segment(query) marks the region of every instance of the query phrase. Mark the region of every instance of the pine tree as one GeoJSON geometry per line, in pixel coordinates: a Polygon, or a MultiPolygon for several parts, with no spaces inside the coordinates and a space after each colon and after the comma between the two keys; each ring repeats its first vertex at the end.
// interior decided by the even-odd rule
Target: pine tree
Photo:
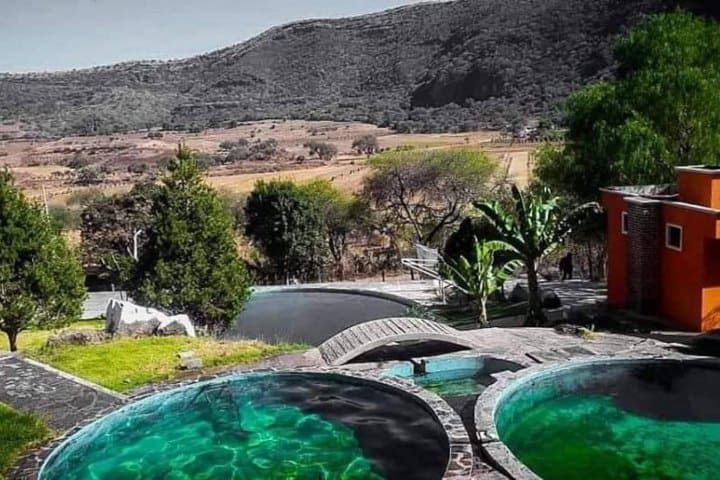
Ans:
{"type": "Polygon", "coordinates": [[[212,332],[219,332],[227,328],[242,309],[249,296],[250,277],[238,254],[234,236],[232,218],[215,191],[203,182],[199,166],[188,149],[181,145],[153,202],[151,225],[145,247],[140,253],[132,295],[136,300],[174,314],[187,312],[196,326],[205,327],[212,332]]]}
{"type": "Polygon", "coordinates": [[[31,327],[53,328],[65,326],[72,320],[79,318],[86,293],[84,285],[84,274],[78,258],[52,226],[50,220],[41,209],[29,202],[15,186],[12,176],[6,171],[0,173],[0,251],[0,330],[8,336],[11,351],[17,351],[17,337],[23,331],[31,327]]]}

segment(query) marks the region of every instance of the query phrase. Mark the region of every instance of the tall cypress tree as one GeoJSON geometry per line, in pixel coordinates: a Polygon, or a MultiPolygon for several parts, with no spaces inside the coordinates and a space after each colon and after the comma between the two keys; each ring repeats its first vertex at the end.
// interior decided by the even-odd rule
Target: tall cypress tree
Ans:
{"type": "Polygon", "coordinates": [[[250,294],[250,278],[244,265],[238,254],[233,231],[232,217],[224,207],[217,193],[203,181],[200,168],[188,149],[181,145],[153,201],[151,226],[146,244],[140,256],[136,271],[134,298],[148,305],[173,313],[188,313],[196,326],[206,327],[213,332],[224,331],[241,311],[250,294]]]}
{"type": "Polygon", "coordinates": [[[0,330],[8,336],[11,351],[17,351],[17,337],[23,331],[31,327],[52,328],[66,326],[71,320],[79,318],[86,293],[84,285],[84,274],[78,258],[52,226],[49,219],[41,209],[29,202],[15,186],[12,176],[6,171],[0,171],[0,330]]]}

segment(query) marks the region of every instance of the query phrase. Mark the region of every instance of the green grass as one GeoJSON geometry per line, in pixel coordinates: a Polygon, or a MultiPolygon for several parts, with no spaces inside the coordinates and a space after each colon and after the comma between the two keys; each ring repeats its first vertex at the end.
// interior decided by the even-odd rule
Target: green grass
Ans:
{"type": "Polygon", "coordinates": [[[35,416],[17,412],[3,404],[0,404],[0,479],[4,479],[8,471],[21,455],[28,449],[41,442],[46,439],[50,438],[51,432],[46,426],[42,419],[35,416]]]}
{"type": "MultiPolygon", "coordinates": [[[[146,384],[170,380],[180,375],[178,353],[192,350],[202,359],[205,368],[251,363],[274,355],[307,349],[307,346],[287,344],[271,345],[256,341],[222,341],[207,337],[199,338],[171,337],[124,338],[96,345],[43,348],[47,339],[54,332],[41,330],[21,333],[18,340],[19,351],[29,357],[118,392],[124,392],[146,384]]],[[[68,328],[102,328],[102,321],[76,322],[68,328]]],[[[0,350],[7,349],[7,341],[4,337],[0,342],[0,350]]]]}

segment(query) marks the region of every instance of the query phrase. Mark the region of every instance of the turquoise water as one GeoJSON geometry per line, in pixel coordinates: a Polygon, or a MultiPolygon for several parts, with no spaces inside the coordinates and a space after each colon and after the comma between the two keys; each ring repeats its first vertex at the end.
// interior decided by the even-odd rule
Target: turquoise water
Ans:
{"type": "Polygon", "coordinates": [[[443,397],[478,395],[492,382],[492,378],[486,375],[479,373],[477,369],[465,369],[443,370],[430,373],[416,375],[412,378],[416,384],[443,397]]]}
{"type": "Polygon", "coordinates": [[[522,462],[545,480],[713,480],[720,477],[720,408],[716,391],[720,376],[716,370],[687,368],[669,364],[620,368],[601,366],[594,380],[589,370],[563,373],[559,379],[544,379],[525,389],[515,393],[501,405],[496,420],[500,438],[522,462]]]}
{"type": "Polygon", "coordinates": [[[267,375],[225,383],[205,385],[142,402],[115,413],[82,432],[50,459],[41,476],[42,480],[147,480],[151,479],[186,480],[234,479],[251,480],[316,480],[327,479],[350,480],[375,480],[401,478],[439,478],[447,460],[447,440],[441,427],[420,406],[391,394],[366,386],[350,385],[323,378],[294,375],[267,375]],[[427,462],[408,462],[403,456],[411,452],[429,455],[427,462]],[[395,416],[394,409],[404,409],[408,413],[395,416]]]}
{"type": "Polygon", "coordinates": [[[502,432],[501,438],[519,459],[545,480],[644,479],[665,480],[713,480],[720,477],[720,423],[676,422],[661,421],[632,414],[617,407],[611,397],[598,395],[590,396],[575,395],[558,398],[545,402],[523,416],[520,421],[514,422],[502,432]]]}

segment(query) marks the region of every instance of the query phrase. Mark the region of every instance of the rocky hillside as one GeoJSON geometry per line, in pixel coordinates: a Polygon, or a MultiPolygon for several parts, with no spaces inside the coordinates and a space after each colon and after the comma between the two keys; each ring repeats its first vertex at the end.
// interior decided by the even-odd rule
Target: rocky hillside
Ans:
{"type": "Polygon", "coordinates": [[[643,15],[670,8],[668,0],[460,0],[444,3],[426,3],[350,19],[305,21],[274,28],[249,41],[225,49],[181,61],[127,63],[85,70],[50,74],[0,75],[0,120],[23,120],[50,134],[81,133],[90,134],[153,127],[198,129],[234,121],[268,118],[359,120],[409,131],[440,131],[500,127],[552,114],[571,91],[591,81],[612,74],[609,47],[611,38],[643,15]]]}

